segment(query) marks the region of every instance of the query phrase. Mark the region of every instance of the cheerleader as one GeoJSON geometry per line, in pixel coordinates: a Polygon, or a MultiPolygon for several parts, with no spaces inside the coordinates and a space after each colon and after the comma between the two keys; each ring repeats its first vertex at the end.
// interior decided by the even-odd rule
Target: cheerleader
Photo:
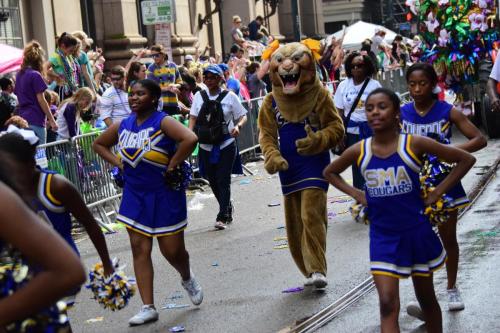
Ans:
{"type": "MultiPolygon", "coordinates": [[[[486,139],[467,117],[447,102],[438,100],[438,77],[433,67],[425,63],[418,63],[411,66],[408,70],[406,76],[409,91],[413,101],[401,107],[401,123],[403,133],[432,137],[443,143],[449,143],[452,133],[451,129],[454,124],[468,140],[456,147],[471,153],[484,148],[487,144],[486,139]]],[[[446,193],[453,199],[452,205],[454,209],[450,214],[448,221],[439,226],[439,233],[448,256],[446,265],[447,277],[448,310],[453,311],[463,310],[465,307],[456,284],[459,258],[459,248],[456,234],[458,209],[467,205],[469,201],[460,181],[446,193]]],[[[410,313],[415,313],[414,305],[410,304],[408,308],[410,313]]]]}
{"type": "MultiPolygon", "coordinates": [[[[72,225],[70,213],[84,226],[102,261],[105,275],[113,274],[114,269],[109,255],[104,236],[99,226],[90,212],[77,189],[66,178],[51,171],[43,170],[36,166],[35,158],[37,139],[31,131],[18,129],[14,126],[9,126],[7,132],[0,136],[0,157],[4,166],[10,171],[10,177],[19,190],[20,195],[24,198],[41,219],[53,228],[78,255],[78,251],[71,234],[72,225]]],[[[68,306],[73,306],[76,294],[80,290],[75,290],[64,299],[68,306]]]]}
{"type": "MultiPolygon", "coordinates": [[[[11,174],[6,172],[6,166],[3,162],[0,172],[0,262],[2,268],[0,275],[0,331],[15,322],[19,327],[23,325],[25,319],[52,305],[69,292],[82,284],[85,280],[84,269],[77,256],[63,239],[46,225],[40,222],[36,216],[12,189],[17,190],[14,185],[10,185],[11,174]],[[27,260],[32,265],[37,265],[38,273],[28,281],[18,290],[12,290],[15,284],[23,283],[16,278],[15,283],[11,281],[7,282],[7,272],[9,268],[4,264],[10,264],[15,252],[18,252],[23,260],[27,260]]],[[[39,324],[31,321],[30,325],[43,329],[39,324]]]]}
{"type": "Polygon", "coordinates": [[[153,288],[153,268],[151,256],[153,238],[157,237],[161,253],[165,258],[182,276],[182,285],[189,295],[193,304],[200,305],[203,299],[203,293],[200,285],[190,270],[189,256],[184,244],[184,230],[187,225],[187,214],[186,195],[184,190],[169,189],[165,183],[165,174],[172,171],[191,155],[197,142],[196,135],[176,120],[157,110],[161,94],[161,87],[152,80],[139,80],[132,85],[129,97],[129,103],[133,112],[129,117],[109,127],[94,143],[94,150],[109,163],[122,169],[124,176],[124,190],[117,220],[126,225],[131,244],[135,273],[140,294],[144,305],[139,312],[129,320],[129,325],[138,325],[158,320],[158,313],[154,305],[153,288]],[[118,144],[120,158],[115,155],[112,149],[118,144]]]}
{"type": "Polygon", "coordinates": [[[430,139],[423,137],[400,134],[399,125],[400,120],[399,99],[392,91],[380,87],[369,94],[366,100],[365,109],[368,123],[373,131],[373,137],[363,140],[348,149],[325,169],[324,175],[333,185],[367,207],[370,224],[370,254],[371,270],[379,297],[382,332],[399,332],[399,279],[411,276],[413,281],[416,296],[427,320],[426,327],[428,332],[442,332],[441,310],[436,298],[433,285],[433,272],[445,264],[446,254],[427,217],[423,213],[424,207],[435,202],[464,176],[474,163],[476,158],[463,150],[437,143],[430,139]],[[420,194],[419,173],[422,155],[426,153],[433,154],[456,165],[444,181],[422,201],[420,194]],[[358,165],[365,180],[365,192],[346,183],[340,174],[354,162],[358,165]]]}

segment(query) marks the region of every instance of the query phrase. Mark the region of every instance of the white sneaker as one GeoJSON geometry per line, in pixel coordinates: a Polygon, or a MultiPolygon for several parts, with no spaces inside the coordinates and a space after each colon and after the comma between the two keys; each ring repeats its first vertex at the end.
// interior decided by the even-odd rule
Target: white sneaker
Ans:
{"type": "Polygon", "coordinates": [[[214,228],[218,230],[223,230],[227,228],[225,227],[227,227],[225,223],[220,221],[217,221],[214,226],[214,228]]]}
{"type": "Polygon", "coordinates": [[[455,285],[455,288],[447,290],[448,296],[448,307],[449,311],[459,311],[464,309],[465,307],[464,303],[462,299],[459,291],[457,287],[455,285]]]}
{"type": "Polygon", "coordinates": [[[195,277],[192,271],[190,273],[190,279],[186,281],[182,281],[182,285],[183,287],[187,292],[191,300],[194,305],[199,305],[202,303],[203,299],[203,292],[201,286],[195,278],[195,277]]]}
{"type": "Polygon", "coordinates": [[[317,272],[316,272],[311,275],[312,284],[315,288],[320,289],[324,289],[327,285],[328,283],[326,278],[324,274],[317,272]]]}
{"type": "Polygon", "coordinates": [[[420,320],[425,322],[426,321],[425,318],[423,311],[422,311],[418,302],[409,302],[406,308],[408,315],[416,318],[420,320]]]}
{"type": "Polygon", "coordinates": [[[138,313],[129,320],[129,325],[133,326],[137,325],[141,325],[150,322],[158,320],[159,315],[154,306],[155,305],[143,305],[141,308],[140,312],[138,313]]]}

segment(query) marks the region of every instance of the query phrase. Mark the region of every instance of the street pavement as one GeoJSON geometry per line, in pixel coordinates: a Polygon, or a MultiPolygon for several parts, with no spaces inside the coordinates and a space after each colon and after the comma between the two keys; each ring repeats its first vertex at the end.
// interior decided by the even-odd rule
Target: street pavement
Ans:
{"type": "MultiPolygon", "coordinates": [[[[117,313],[104,310],[92,299],[89,290],[82,290],[70,315],[74,332],[166,332],[173,326],[184,325],[187,332],[275,332],[317,312],[346,293],[369,276],[368,243],[368,229],[365,225],[354,223],[347,212],[349,203],[344,195],[331,187],[328,194],[329,222],[327,248],[329,286],[326,292],[318,294],[308,290],[296,293],[281,293],[285,289],[302,286],[303,278],[295,266],[286,246],[282,200],[278,177],[266,174],[261,162],[246,165],[256,173],[252,176],[240,176],[232,179],[232,194],[236,210],[234,223],[226,231],[213,231],[216,213],[216,201],[210,191],[190,193],[188,205],[189,225],[186,232],[186,242],[193,269],[204,289],[205,298],[200,307],[193,306],[181,286],[178,274],[163,258],[155,244],[152,255],[155,271],[155,303],[160,313],[160,319],[155,323],[137,327],[128,327],[127,320],[139,310],[141,303],[139,295],[134,296],[129,306],[117,313]],[[173,303],[180,305],[189,304],[188,308],[172,309],[160,309],[166,304],[173,303]]],[[[378,312],[376,296],[373,292],[350,310],[343,316],[322,329],[325,332],[363,332],[378,329],[378,312]],[[347,322],[357,321],[360,325],[347,330],[347,323],[336,326],[340,321],[347,322]]],[[[500,150],[500,141],[490,141],[487,148],[476,154],[478,162],[462,181],[467,191],[473,190],[483,174],[494,164],[500,150]]],[[[105,236],[112,256],[120,258],[128,275],[133,275],[130,248],[126,231],[121,229],[117,233],[105,236]]],[[[85,267],[90,267],[98,261],[97,253],[87,238],[82,238],[78,244],[85,267]]],[[[402,300],[410,300],[412,295],[411,288],[401,287],[402,300]]],[[[468,274],[460,274],[459,283],[465,288],[468,274]]],[[[472,298],[463,314],[472,315],[472,298]]],[[[498,313],[492,309],[488,313],[494,322],[493,313],[498,313]]],[[[475,272],[475,265],[470,265],[471,275],[475,272]]],[[[469,293],[464,288],[464,296],[468,299],[469,293]]],[[[345,178],[350,179],[350,173],[346,171],[345,178]]],[[[464,258],[461,269],[467,264],[464,258]]],[[[489,281],[494,284],[494,274],[489,281]]],[[[457,137],[455,143],[463,139],[457,137]]]]}

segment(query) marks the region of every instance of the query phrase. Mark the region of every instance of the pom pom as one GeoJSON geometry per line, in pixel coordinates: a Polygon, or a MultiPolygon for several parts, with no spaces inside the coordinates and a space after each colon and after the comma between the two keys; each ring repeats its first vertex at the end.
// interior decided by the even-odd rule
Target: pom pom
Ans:
{"type": "Polygon", "coordinates": [[[113,264],[115,271],[112,275],[105,277],[102,263],[96,263],[89,273],[89,284],[85,287],[92,291],[94,295],[94,299],[105,309],[109,309],[113,311],[120,310],[127,306],[131,297],[135,294],[135,280],[130,278],[126,277],[122,270],[124,268],[118,266],[118,260],[114,259],[113,264]]]}
{"type": "Polygon", "coordinates": [[[118,187],[123,188],[124,184],[124,180],[123,173],[121,169],[117,167],[114,167],[109,171],[113,180],[118,187]]]}
{"type": "Polygon", "coordinates": [[[187,189],[193,177],[193,174],[191,166],[188,162],[184,161],[173,170],[165,172],[165,181],[167,186],[173,190],[178,191],[187,189]]]}
{"type": "Polygon", "coordinates": [[[367,207],[357,202],[350,206],[349,210],[353,219],[357,222],[359,223],[363,223],[368,226],[369,222],[367,211],[367,207]]]}
{"type": "MultiPolygon", "coordinates": [[[[433,191],[438,184],[442,182],[445,177],[451,172],[453,165],[441,161],[435,156],[427,154],[423,156],[424,162],[420,172],[420,178],[422,197],[427,197],[429,193],[433,191]]],[[[437,226],[441,225],[449,219],[449,214],[453,209],[452,204],[453,200],[448,196],[445,193],[437,202],[425,208],[424,214],[427,215],[432,225],[437,226]]]]}
{"type": "MultiPolygon", "coordinates": [[[[13,294],[25,286],[33,277],[33,273],[28,266],[24,264],[20,254],[15,250],[8,248],[0,252],[0,299],[5,298],[13,294]]],[[[5,326],[5,332],[21,332],[25,333],[36,332],[55,332],[62,328],[65,328],[69,326],[68,316],[66,314],[66,303],[61,301],[56,304],[35,314],[21,320],[9,324],[5,326]]]]}

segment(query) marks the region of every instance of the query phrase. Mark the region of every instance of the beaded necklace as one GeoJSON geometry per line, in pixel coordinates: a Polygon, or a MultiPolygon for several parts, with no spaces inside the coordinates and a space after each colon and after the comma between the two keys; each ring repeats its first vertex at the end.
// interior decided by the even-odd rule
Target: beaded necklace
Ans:
{"type": "Polygon", "coordinates": [[[63,65],[65,79],[67,84],[65,86],[65,93],[73,92],[77,90],[76,79],[75,81],[74,72],[74,68],[73,70],[68,62],[68,60],[64,54],[60,49],[57,49],[56,52],[59,56],[63,65]],[[68,90],[68,87],[70,91],[66,91],[68,90]]]}

